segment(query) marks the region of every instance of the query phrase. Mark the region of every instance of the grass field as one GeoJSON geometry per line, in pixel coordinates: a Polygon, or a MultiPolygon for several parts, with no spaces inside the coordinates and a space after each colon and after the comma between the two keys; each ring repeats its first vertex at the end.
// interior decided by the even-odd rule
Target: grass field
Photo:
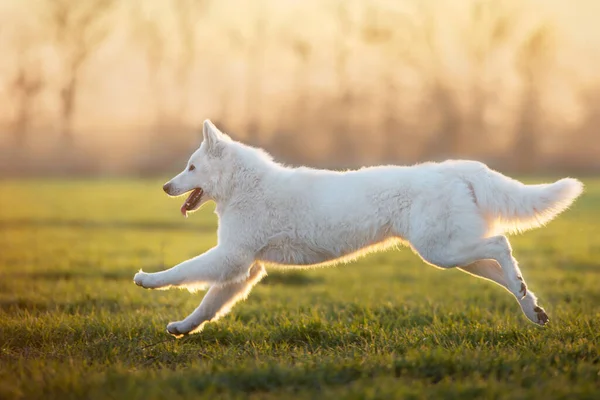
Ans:
{"type": "Polygon", "coordinates": [[[165,332],[167,322],[182,319],[198,305],[204,293],[142,290],[131,282],[136,270],[158,271],[204,251],[215,244],[216,217],[209,205],[185,221],[177,211],[181,203],[162,194],[160,181],[99,181],[37,181],[0,183],[0,399],[67,399],[71,398],[170,399],[197,397],[284,399],[291,398],[429,398],[567,399],[600,397],[600,181],[586,180],[586,192],[573,208],[546,227],[511,239],[527,281],[552,319],[547,329],[529,324],[514,299],[500,287],[454,270],[442,271],[425,265],[408,249],[372,255],[357,262],[337,268],[288,273],[273,271],[228,317],[207,326],[203,332],[177,341],[165,332]]]}

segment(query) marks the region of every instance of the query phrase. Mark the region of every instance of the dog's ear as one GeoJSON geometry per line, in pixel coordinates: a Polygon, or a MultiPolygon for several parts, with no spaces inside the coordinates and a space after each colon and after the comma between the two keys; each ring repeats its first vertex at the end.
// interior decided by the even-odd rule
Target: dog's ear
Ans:
{"type": "Polygon", "coordinates": [[[207,148],[214,148],[222,138],[222,134],[214,124],[208,119],[206,119],[203,124],[203,139],[205,143],[206,141],[207,148]]]}
{"type": "Polygon", "coordinates": [[[221,156],[222,152],[225,147],[225,143],[233,141],[228,135],[223,133],[208,119],[206,119],[203,124],[203,139],[206,143],[206,151],[211,154],[215,156],[221,156]]]}

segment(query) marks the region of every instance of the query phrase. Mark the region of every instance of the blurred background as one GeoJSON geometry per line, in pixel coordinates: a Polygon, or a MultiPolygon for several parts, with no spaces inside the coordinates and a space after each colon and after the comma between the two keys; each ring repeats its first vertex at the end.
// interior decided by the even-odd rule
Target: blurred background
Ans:
{"type": "Polygon", "coordinates": [[[600,2],[596,0],[330,0],[129,0],[0,0],[0,175],[52,175],[151,176],[181,169],[194,147],[200,143],[200,123],[208,117],[233,138],[263,147],[286,163],[338,168],[384,163],[404,164],[449,158],[476,158],[504,171],[532,174],[563,172],[582,174],[600,172],[600,2]]]}

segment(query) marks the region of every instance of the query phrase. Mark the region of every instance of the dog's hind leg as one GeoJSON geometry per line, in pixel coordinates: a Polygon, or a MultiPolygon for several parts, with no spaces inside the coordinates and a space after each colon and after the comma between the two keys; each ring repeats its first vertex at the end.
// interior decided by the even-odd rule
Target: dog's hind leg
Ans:
{"type": "Polygon", "coordinates": [[[517,262],[512,255],[512,250],[506,236],[494,236],[494,237],[470,240],[468,241],[464,240],[437,240],[430,238],[416,242],[412,242],[413,247],[425,261],[435,266],[442,268],[460,267],[471,264],[479,260],[490,259],[494,260],[498,262],[503,272],[505,285],[517,298],[524,298],[528,291],[517,262]]]}
{"type": "MultiPolygon", "coordinates": [[[[488,259],[477,261],[469,265],[457,268],[469,274],[494,282],[503,287],[510,292],[504,276],[504,272],[498,263],[493,260],[488,259]]],[[[534,293],[528,290],[526,296],[522,298],[515,296],[521,307],[525,315],[533,322],[540,325],[545,325],[549,320],[548,316],[542,308],[538,306],[537,299],[534,294],[534,293]]]]}
{"type": "Polygon", "coordinates": [[[435,236],[411,242],[414,248],[425,261],[435,266],[443,268],[459,267],[473,274],[492,280],[508,289],[517,299],[528,318],[534,322],[543,325],[547,322],[548,318],[544,311],[537,305],[537,301],[533,293],[528,293],[526,284],[516,261],[512,255],[512,250],[507,238],[503,236],[496,236],[488,238],[466,240],[462,239],[449,240],[445,237],[438,241],[435,236]]]}
{"type": "Polygon", "coordinates": [[[221,317],[227,314],[236,303],[246,298],[254,285],[260,281],[266,274],[264,267],[259,263],[254,263],[250,269],[248,277],[244,280],[223,285],[216,285],[211,287],[196,310],[182,321],[172,322],[168,324],[167,331],[171,334],[177,337],[192,333],[201,331],[205,323],[216,320],[221,317]]]}

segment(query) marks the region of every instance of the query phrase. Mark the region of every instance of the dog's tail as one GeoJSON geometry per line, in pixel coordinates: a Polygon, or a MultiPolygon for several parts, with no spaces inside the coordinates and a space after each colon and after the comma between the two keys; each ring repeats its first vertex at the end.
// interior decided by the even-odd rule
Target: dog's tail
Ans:
{"type": "Polygon", "coordinates": [[[549,184],[526,185],[518,181],[505,176],[495,171],[485,168],[485,172],[477,174],[470,180],[470,186],[476,202],[486,217],[493,221],[492,224],[496,232],[519,232],[542,226],[552,220],[559,214],[568,208],[583,191],[583,185],[579,180],[571,178],[565,178],[549,184]]]}

